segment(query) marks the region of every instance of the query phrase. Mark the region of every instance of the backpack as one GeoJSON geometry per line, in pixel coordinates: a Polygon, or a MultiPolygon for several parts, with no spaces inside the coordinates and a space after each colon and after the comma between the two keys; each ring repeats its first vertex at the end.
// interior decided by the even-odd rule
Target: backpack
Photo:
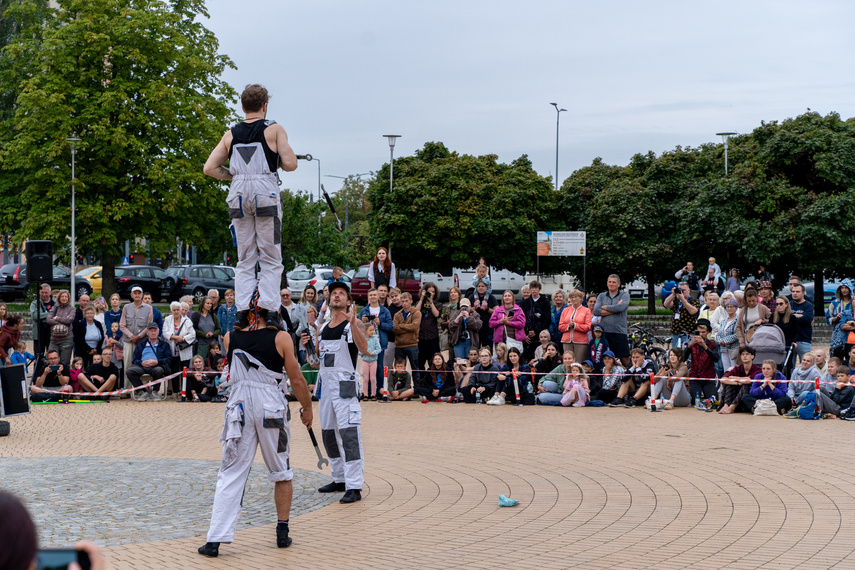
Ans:
{"type": "Polygon", "coordinates": [[[817,401],[816,394],[813,392],[808,392],[805,396],[802,404],[798,407],[797,411],[799,419],[813,420],[821,418],[821,413],[817,401]]]}

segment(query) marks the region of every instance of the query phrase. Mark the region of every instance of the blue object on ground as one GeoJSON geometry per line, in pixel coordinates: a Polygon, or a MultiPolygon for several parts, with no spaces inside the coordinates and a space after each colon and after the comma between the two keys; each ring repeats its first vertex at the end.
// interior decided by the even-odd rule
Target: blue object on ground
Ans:
{"type": "Polygon", "coordinates": [[[499,500],[499,507],[507,507],[516,506],[518,503],[518,501],[507,497],[504,495],[500,495],[499,500]]]}

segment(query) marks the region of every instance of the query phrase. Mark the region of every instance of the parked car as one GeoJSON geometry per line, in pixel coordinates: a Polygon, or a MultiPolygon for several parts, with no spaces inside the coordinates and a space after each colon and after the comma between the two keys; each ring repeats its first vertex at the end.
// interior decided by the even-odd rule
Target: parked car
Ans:
{"type": "Polygon", "coordinates": [[[92,287],[92,295],[97,296],[101,295],[102,287],[102,266],[93,266],[80,270],[75,274],[77,278],[83,278],[88,280],[92,287]]]}
{"type": "Polygon", "coordinates": [[[165,275],[165,271],[159,267],[153,266],[132,265],[128,266],[119,266],[115,268],[115,274],[116,292],[123,298],[130,298],[130,291],[135,286],[140,286],[144,292],[150,292],[153,300],[158,301],[166,296],[163,291],[163,283],[162,279],[165,275]]]}
{"type": "MultiPolygon", "coordinates": [[[[35,294],[35,283],[31,288],[26,275],[26,264],[7,264],[0,267],[0,298],[8,301],[22,299],[31,293],[35,294]]],[[[71,272],[63,266],[53,266],[53,278],[50,283],[55,288],[70,288],[71,272]]],[[[91,295],[93,289],[88,279],[75,277],[76,298],[85,295],[91,295]]]]}
{"type": "Polygon", "coordinates": [[[176,265],[166,269],[161,280],[162,284],[161,291],[163,296],[169,300],[175,300],[185,295],[193,295],[194,305],[198,304],[210,289],[217,289],[222,299],[227,289],[234,289],[234,269],[228,266],[208,265],[176,265]]]}
{"type": "MultiPolygon", "coordinates": [[[[408,292],[415,298],[417,298],[421,284],[421,272],[417,270],[396,269],[396,287],[403,292],[408,292]]],[[[358,267],[354,274],[351,286],[351,295],[359,303],[367,303],[367,293],[370,287],[370,281],[367,279],[369,264],[358,267]]]]}
{"type": "MultiPolygon", "coordinates": [[[[636,280],[626,285],[626,289],[630,295],[631,299],[648,299],[648,284],[644,281],[640,279],[636,279],[636,280]]],[[[657,298],[661,295],[664,284],[658,284],[654,286],[654,294],[657,298]]],[[[672,286],[668,288],[669,293],[673,286],[672,286]]]]}
{"type": "MultiPolygon", "coordinates": [[[[316,290],[320,294],[326,284],[332,276],[333,266],[313,266],[309,268],[304,266],[300,266],[286,274],[288,285],[295,299],[298,299],[307,285],[312,285],[316,290]]],[[[343,280],[350,288],[351,284],[351,279],[347,274],[343,274],[343,280]]]]}
{"type": "MultiPolygon", "coordinates": [[[[842,283],[842,279],[836,279],[831,281],[824,281],[823,285],[824,293],[823,297],[826,304],[830,303],[836,299],[836,290],[842,283]]],[[[802,282],[805,290],[805,296],[811,299],[815,299],[815,291],[814,282],[812,279],[802,282]]],[[[778,292],[778,296],[786,296],[790,295],[789,284],[778,292]]]]}
{"type": "MultiPolygon", "coordinates": [[[[521,295],[520,291],[526,283],[525,276],[509,270],[501,270],[491,267],[489,274],[491,281],[493,295],[499,300],[505,290],[511,290],[518,299],[521,295]]],[[[465,296],[471,294],[474,290],[473,283],[476,276],[475,268],[468,269],[454,269],[459,284],[457,284],[465,296]]]]}

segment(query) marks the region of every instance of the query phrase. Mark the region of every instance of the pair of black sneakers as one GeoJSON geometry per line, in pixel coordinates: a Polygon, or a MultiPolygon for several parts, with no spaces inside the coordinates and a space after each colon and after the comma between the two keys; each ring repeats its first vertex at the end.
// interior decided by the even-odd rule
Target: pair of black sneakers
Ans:
{"type": "MultiPolygon", "coordinates": [[[[288,536],[289,530],[287,523],[278,523],[276,528],[277,542],[277,546],[280,548],[286,548],[292,544],[292,539],[288,536]]],[[[218,557],[219,542],[208,542],[198,549],[199,554],[209,557],[218,557]]]]}
{"type": "Polygon", "coordinates": [[[340,499],[340,503],[346,504],[355,502],[361,500],[361,489],[346,489],[345,483],[340,483],[332,482],[319,488],[318,492],[324,493],[341,492],[345,492],[344,496],[340,499]]]}
{"type": "MultiPolygon", "coordinates": [[[[284,328],[280,314],[276,311],[269,311],[265,309],[259,309],[259,317],[264,319],[266,324],[266,328],[274,330],[284,330],[284,328]]],[[[234,327],[235,330],[241,330],[249,326],[250,310],[245,310],[237,312],[234,327]]]]}
{"type": "Polygon", "coordinates": [[[636,398],[628,395],[622,398],[616,398],[611,402],[609,404],[610,407],[618,407],[623,406],[627,408],[634,408],[637,404],[636,398]]]}

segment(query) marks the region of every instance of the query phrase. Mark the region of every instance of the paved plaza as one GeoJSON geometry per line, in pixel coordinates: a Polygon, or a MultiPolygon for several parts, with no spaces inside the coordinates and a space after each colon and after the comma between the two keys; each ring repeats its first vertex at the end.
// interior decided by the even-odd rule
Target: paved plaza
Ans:
{"type": "MultiPolygon", "coordinates": [[[[807,421],[740,415],[726,417],[685,408],[656,414],[622,408],[577,409],[475,405],[365,402],[363,416],[366,481],[362,502],[347,506],[312,491],[330,478],[319,472],[308,435],[292,422],[292,466],[296,469],[295,513],[291,520],[292,548],[276,549],[272,493],[260,455],[250,477],[244,510],[234,544],[221,546],[219,559],[207,559],[197,554],[208,522],[220,448],[217,440],[222,428],[223,404],[137,403],[124,400],[107,403],[34,406],[32,415],[11,418],[12,435],[0,439],[0,485],[22,495],[34,512],[46,543],[60,545],[84,535],[103,546],[110,568],[509,568],[855,568],[855,471],[852,423],[837,420],[807,421]],[[519,500],[517,507],[498,508],[500,493],[519,500]]],[[[294,419],[300,405],[292,404],[294,419]]]]}

